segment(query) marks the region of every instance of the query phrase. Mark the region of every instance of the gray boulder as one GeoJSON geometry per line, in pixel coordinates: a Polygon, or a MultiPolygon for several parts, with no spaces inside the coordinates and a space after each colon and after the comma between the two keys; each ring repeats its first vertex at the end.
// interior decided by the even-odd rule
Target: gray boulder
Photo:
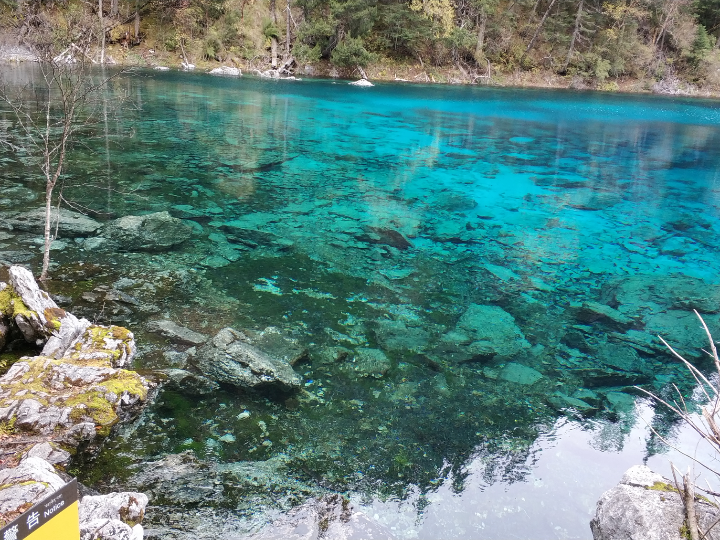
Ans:
{"type": "Polygon", "coordinates": [[[138,524],[132,528],[118,519],[93,519],[89,521],[80,521],[80,536],[81,540],[142,540],[144,536],[144,532],[142,526],[138,524]]]}
{"type": "Polygon", "coordinates": [[[40,458],[32,456],[24,458],[17,467],[0,470],[0,486],[4,486],[0,491],[0,514],[7,514],[19,511],[42,500],[62,487],[65,483],[56,472],[51,464],[40,458]]]}
{"type": "Polygon", "coordinates": [[[274,391],[284,393],[292,392],[299,389],[301,384],[301,378],[295,373],[290,364],[285,361],[271,357],[249,344],[246,337],[241,333],[231,328],[224,328],[212,340],[199,349],[193,361],[202,374],[214,381],[232,385],[241,389],[274,391]]]}
{"type": "MultiPolygon", "coordinates": [[[[51,215],[51,223],[53,234],[56,227],[58,231],[58,236],[63,237],[81,237],[92,236],[102,225],[98,222],[82,214],[63,208],[59,209],[59,215],[57,208],[53,208],[51,215]]],[[[36,233],[43,233],[45,224],[45,208],[38,208],[19,215],[7,221],[14,229],[36,233]]]]}
{"type": "Polygon", "coordinates": [[[140,523],[143,519],[148,502],[148,498],[145,494],[136,492],[116,492],[105,495],[91,496],[84,496],[79,506],[79,513],[80,521],[89,521],[95,519],[116,519],[132,527],[140,523]]]}
{"type": "Polygon", "coordinates": [[[170,368],[162,371],[168,378],[165,384],[165,387],[187,395],[197,396],[209,394],[219,389],[219,385],[206,377],[181,369],[170,368]]]}
{"type": "MultiPolygon", "coordinates": [[[[625,473],[619,485],[604,493],[597,504],[596,513],[590,524],[594,540],[682,540],[681,530],[685,519],[683,504],[671,481],[654,472],[645,466],[634,466],[625,473]]],[[[707,531],[720,516],[720,511],[715,506],[696,498],[696,509],[700,530],[707,531]]],[[[707,539],[720,538],[714,530],[708,534],[707,539]]]]}
{"type": "Polygon", "coordinates": [[[384,353],[380,349],[364,348],[356,349],[352,364],[348,364],[354,371],[364,377],[370,376],[375,378],[379,378],[386,374],[390,369],[391,365],[390,361],[384,353]]]}
{"type": "Polygon", "coordinates": [[[458,322],[454,331],[447,334],[442,340],[447,341],[453,341],[466,347],[470,353],[489,357],[493,356],[512,357],[524,349],[531,348],[512,316],[499,307],[471,304],[458,322]]]}
{"type": "Polygon", "coordinates": [[[388,528],[375,521],[366,514],[354,508],[350,501],[339,495],[330,495],[307,502],[295,508],[259,532],[251,536],[247,540],[267,540],[281,538],[287,540],[302,540],[310,538],[330,538],[336,540],[362,539],[389,540],[396,538],[388,528]]]}
{"type": "Polygon", "coordinates": [[[5,320],[14,322],[27,342],[40,345],[52,338],[54,343],[51,347],[55,350],[63,346],[66,348],[90,323],[84,320],[79,320],[71,314],[59,308],[46,292],[40,289],[31,272],[24,267],[16,266],[11,266],[8,271],[10,284],[0,283],[0,317],[5,320]]]}
{"type": "Polygon", "coordinates": [[[126,216],[115,220],[107,224],[102,231],[102,236],[114,242],[120,250],[131,251],[164,251],[189,239],[192,233],[192,228],[181,220],[171,216],[167,211],[139,216],[126,216]]]}
{"type": "Polygon", "coordinates": [[[144,536],[143,528],[140,524],[143,519],[148,502],[148,498],[144,493],[130,492],[117,492],[104,495],[82,497],[79,506],[79,513],[81,540],[142,540],[144,536]]]}
{"type": "Polygon", "coordinates": [[[38,457],[53,465],[59,465],[65,467],[69,464],[71,457],[70,453],[48,442],[44,442],[35,445],[26,454],[27,457],[38,457]]]}
{"type": "Polygon", "coordinates": [[[180,326],[169,320],[159,320],[149,322],[147,326],[148,331],[159,334],[174,342],[190,345],[199,345],[205,343],[208,338],[204,335],[193,331],[187,328],[180,326]]]}

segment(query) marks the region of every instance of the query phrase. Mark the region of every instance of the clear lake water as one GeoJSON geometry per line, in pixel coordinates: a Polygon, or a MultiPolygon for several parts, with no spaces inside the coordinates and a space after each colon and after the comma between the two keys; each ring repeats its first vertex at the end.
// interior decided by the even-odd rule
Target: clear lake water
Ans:
{"type": "MultiPolygon", "coordinates": [[[[676,441],[684,432],[675,418],[643,399],[635,384],[667,396],[673,382],[692,397],[693,382],[655,336],[660,335],[708,371],[711,367],[700,351],[707,341],[691,309],[697,309],[720,337],[720,101],[584,92],[386,84],[360,89],[332,80],[281,81],[138,71],[114,81],[107,94],[123,107],[102,110],[98,122],[83,131],[71,153],[62,196],[101,223],[123,216],[165,211],[193,226],[193,238],[169,250],[155,253],[109,250],[87,238],[60,238],[54,243],[51,291],[78,316],[129,327],[138,338],[137,370],[168,369],[184,349],[147,330],[148,321],[166,318],[209,336],[228,326],[252,332],[275,351],[305,352],[294,368],[303,378],[303,392],[285,401],[225,389],[203,397],[163,389],[138,422],[115,433],[98,458],[77,471],[85,482],[99,489],[138,488],[136,473],[159,458],[188,451],[216,474],[208,497],[184,502],[168,494],[147,517],[159,538],[203,538],[202,522],[236,539],[307,499],[338,491],[399,538],[587,538],[595,502],[629,466],[645,459],[658,465],[667,450],[647,430],[643,419],[676,441]],[[172,524],[175,514],[184,516],[189,533],[172,524]],[[237,467],[249,465],[261,472],[249,479],[237,467]]],[[[42,206],[43,184],[29,155],[3,150],[0,154],[0,219],[42,206]]],[[[1,227],[0,261],[40,266],[39,234],[1,227]]],[[[31,67],[1,71],[13,85],[32,78],[31,67]]],[[[1,128],[18,129],[6,112],[1,128]]]]}

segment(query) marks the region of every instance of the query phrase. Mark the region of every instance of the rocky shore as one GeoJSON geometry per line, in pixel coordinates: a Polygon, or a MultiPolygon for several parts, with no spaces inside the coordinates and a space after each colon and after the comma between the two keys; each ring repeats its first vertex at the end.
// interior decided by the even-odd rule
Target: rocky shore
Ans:
{"type": "MultiPolygon", "coordinates": [[[[147,402],[149,394],[156,385],[128,368],[135,353],[134,335],[125,328],[92,324],[58,307],[48,294],[40,289],[30,271],[17,265],[7,269],[7,282],[0,282],[0,350],[22,339],[38,348],[39,355],[19,358],[0,378],[0,517],[0,525],[4,525],[64,485],[71,478],[66,472],[74,458],[95,453],[114,426],[137,416],[147,402]]],[[[84,488],[80,505],[81,537],[85,540],[137,540],[143,538],[142,520],[148,500],[143,493],[127,492],[102,495],[84,488]]]]}
{"type": "MultiPolygon", "coordinates": [[[[634,466],[625,473],[617,486],[604,493],[597,504],[596,514],[590,524],[594,540],[682,540],[690,537],[685,526],[685,510],[680,496],[672,481],[654,472],[646,466],[634,466]]],[[[707,540],[720,539],[720,531],[714,530],[720,516],[720,508],[706,498],[695,495],[695,509],[699,528],[707,540]]]]}

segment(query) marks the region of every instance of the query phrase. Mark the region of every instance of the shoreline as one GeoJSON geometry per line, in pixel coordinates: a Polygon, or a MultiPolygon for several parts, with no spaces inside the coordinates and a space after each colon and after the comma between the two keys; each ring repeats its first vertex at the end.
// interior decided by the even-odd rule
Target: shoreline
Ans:
{"type": "MultiPolygon", "coordinates": [[[[407,63],[377,63],[364,69],[369,81],[393,83],[488,87],[496,88],[565,90],[581,92],[596,92],[610,95],[625,94],[710,99],[720,99],[720,90],[693,86],[675,79],[659,81],[625,78],[612,80],[600,86],[586,83],[578,77],[569,75],[562,76],[550,71],[537,71],[533,72],[519,71],[489,76],[474,76],[451,67],[437,67],[427,68],[407,63]]],[[[243,76],[250,75],[266,78],[259,74],[271,68],[266,64],[256,64],[250,61],[233,58],[226,62],[198,60],[192,70],[183,69],[183,59],[170,52],[157,52],[153,49],[137,47],[129,50],[111,46],[106,49],[107,66],[123,68],[143,68],[151,70],[163,67],[173,71],[207,73],[212,69],[224,66],[240,68],[243,76]]],[[[361,78],[356,70],[342,72],[325,60],[316,64],[296,65],[294,76],[298,78],[345,80],[352,81],[361,78]]],[[[19,46],[0,46],[0,65],[14,65],[35,60],[29,50],[19,46]]]]}

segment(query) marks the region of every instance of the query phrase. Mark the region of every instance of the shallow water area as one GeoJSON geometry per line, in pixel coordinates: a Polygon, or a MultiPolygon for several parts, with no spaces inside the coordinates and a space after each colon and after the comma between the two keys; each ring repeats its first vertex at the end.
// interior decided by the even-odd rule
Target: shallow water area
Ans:
{"type": "MultiPolygon", "coordinates": [[[[300,359],[294,368],[303,378],[303,391],[290,399],[274,399],[227,389],[200,396],[165,388],[136,424],[120,429],[97,460],[79,467],[80,479],[99,488],[148,488],[157,492],[148,527],[160,538],[239,538],[308,499],[339,491],[397,538],[587,538],[596,499],[631,465],[648,458],[662,471],[662,445],[648,432],[642,417],[662,434],[678,438],[677,419],[641,400],[635,385],[666,394],[674,381],[690,397],[694,386],[656,337],[658,333],[707,370],[699,351],[707,342],[692,310],[696,308],[719,336],[720,104],[714,101],[534,90],[385,85],[363,89],[338,81],[269,81],[141,71],[114,80],[107,94],[123,107],[105,109],[72,152],[63,196],[103,225],[123,216],[166,211],[191,226],[191,238],[171,248],[143,251],[96,233],[60,235],[54,246],[51,289],[61,305],[89,318],[130,327],[139,339],[138,369],[153,370],[185,364],[187,347],[148,331],[147,321],[167,318],[210,337],[227,325],[249,332],[269,353],[300,359]],[[146,472],[170,456],[177,475],[171,481],[146,472]]],[[[17,223],[18,215],[41,205],[43,188],[30,155],[0,153],[0,262],[40,265],[39,233],[17,223]]],[[[33,78],[30,67],[2,71],[15,84],[33,78]]],[[[3,114],[2,129],[14,129],[12,116],[3,114]]]]}

